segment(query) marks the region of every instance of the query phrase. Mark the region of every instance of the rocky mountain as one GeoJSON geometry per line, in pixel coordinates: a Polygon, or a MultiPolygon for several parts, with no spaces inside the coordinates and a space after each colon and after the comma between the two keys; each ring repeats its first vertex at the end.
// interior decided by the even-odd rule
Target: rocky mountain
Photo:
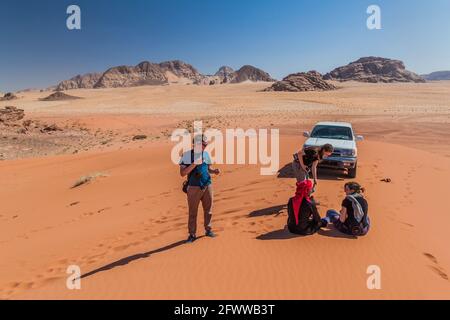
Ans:
{"type": "Polygon", "coordinates": [[[191,65],[179,60],[174,60],[176,61],[169,61],[163,62],[159,64],[160,68],[165,72],[170,72],[176,76],[180,78],[183,78],[191,80],[196,81],[202,78],[204,76],[200,73],[191,65]]]}
{"type": "Polygon", "coordinates": [[[245,65],[237,71],[234,71],[231,67],[225,66],[221,67],[214,75],[202,76],[200,80],[193,83],[203,85],[212,85],[228,83],[240,83],[246,81],[250,81],[254,82],[261,81],[271,82],[276,81],[271,78],[269,74],[258,68],[249,65],[245,65]]]}
{"type": "Polygon", "coordinates": [[[0,101],[8,101],[18,99],[18,97],[14,94],[10,92],[8,93],[7,93],[2,97],[0,97],[0,101]]]}
{"type": "Polygon", "coordinates": [[[63,81],[56,86],[56,91],[61,91],[73,89],[90,89],[94,88],[97,83],[101,77],[103,75],[100,73],[90,73],[82,75],[78,75],[68,80],[63,81]]]}
{"type": "Polygon", "coordinates": [[[171,83],[191,83],[201,85],[212,85],[226,83],[238,83],[246,81],[274,81],[269,74],[257,68],[247,65],[236,71],[229,67],[221,67],[215,75],[203,75],[191,65],[179,60],[168,61],[157,64],[146,61],[134,66],[120,66],[111,68],[101,74],[97,73],[79,75],[69,80],[63,81],[56,86],[56,91],[85,88],[106,88],[127,87],[145,85],[159,85],[171,83]]]}
{"type": "Polygon", "coordinates": [[[63,81],[57,85],[56,90],[59,91],[74,89],[89,88],[107,88],[128,87],[144,85],[159,85],[166,84],[170,82],[177,82],[180,78],[197,81],[203,77],[193,66],[178,60],[174,61],[168,61],[158,64],[145,61],[135,66],[119,66],[111,68],[101,74],[95,73],[77,76],[69,80],[63,81]]]}
{"type": "Polygon", "coordinates": [[[158,85],[167,83],[168,81],[164,71],[159,64],[156,64],[145,61],[135,66],[122,66],[110,68],[103,74],[93,88],[106,88],[129,87],[143,85],[158,85]]]}
{"type": "Polygon", "coordinates": [[[234,81],[236,77],[236,72],[230,67],[226,66],[222,66],[215,74],[215,76],[219,77],[221,79],[222,83],[230,83],[234,81]]]}
{"type": "Polygon", "coordinates": [[[404,63],[401,61],[378,57],[364,57],[347,65],[335,69],[323,77],[326,80],[351,81],[351,80],[363,82],[377,83],[380,82],[386,83],[397,82],[415,82],[420,83],[426,80],[411,71],[406,70],[404,63]]]}
{"type": "Polygon", "coordinates": [[[315,71],[310,71],[306,73],[297,73],[289,75],[282,80],[275,83],[269,88],[265,89],[265,91],[285,91],[292,92],[315,91],[324,91],[337,89],[337,87],[323,80],[322,76],[319,72],[315,71]]]}
{"type": "Polygon", "coordinates": [[[245,65],[237,71],[235,73],[235,77],[231,83],[240,83],[246,81],[251,81],[255,82],[259,81],[272,82],[276,81],[267,73],[264,71],[253,66],[247,65],[245,65]]]}
{"type": "Polygon", "coordinates": [[[439,72],[434,72],[429,74],[423,75],[421,75],[425,80],[430,81],[435,81],[450,80],[450,71],[437,71],[439,72]]]}

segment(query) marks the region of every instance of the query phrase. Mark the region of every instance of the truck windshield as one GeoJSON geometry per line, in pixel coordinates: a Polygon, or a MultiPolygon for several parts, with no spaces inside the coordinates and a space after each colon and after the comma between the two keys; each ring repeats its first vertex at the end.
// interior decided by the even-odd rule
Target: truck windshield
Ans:
{"type": "Polygon", "coordinates": [[[339,126],[335,126],[317,125],[313,130],[310,137],[315,138],[335,139],[340,140],[353,140],[353,136],[351,128],[339,126]]]}

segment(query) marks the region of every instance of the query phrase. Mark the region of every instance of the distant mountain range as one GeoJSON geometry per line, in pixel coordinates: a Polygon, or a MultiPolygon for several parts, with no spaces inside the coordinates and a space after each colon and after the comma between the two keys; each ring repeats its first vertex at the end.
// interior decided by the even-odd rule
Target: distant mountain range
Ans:
{"type": "Polygon", "coordinates": [[[435,81],[450,80],[450,71],[438,71],[428,74],[422,75],[422,77],[428,81],[435,81]]]}
{"type": "Polygon", "coordinates": [[[323,76],[318,72],[314,71],[310,71],[306,73],[302,72],[289,75],[281,81],[275,83],[264,91],[286,91],[291,92],[314,91],[325,91],[338,89],[335,85],[328,81],[354,81],[372,83],[414,82],[419,83],[425,82],[424,78],[410,71],[406,70],[404,63],[401,61],[378,57],[363,57],[345,66],[339,67],[328,73],[323,76]]]}
{"type": "Polygon", "coordinates": [[[81,89],[129,87],[144,85],[162,85],[172,83],[190,83],[200,85],[210,85],[226,83],[238,83],[246,81],[264,81],[271,82],[275,81],[269,74],[264,71],[253,66],[247,65],[236,71],[229,67],[221,67],[215,75],[204,75],[200,73],[191,65],[179,60],[163,62],[158,64],[145,61],[135,66],[120,66],[111,68],[102,73],[90,73],[83,75],[78,75],[68,80],[63,81],[56,86],[56,90],[60,91],[74,89],[81,89]]]}
{"type": "Polygon", "coordinates": [[[441,71],[421,76],[406,69],[403,61],[371,56],[361,58],[344,66],[339,67],[322,76],[317,72],[303,72],[292,74],[277,83],[267,72],[250,65],[245,65],[236,71],[227,66],[223,66],[213,75],[204,75],[191,65],[182,61],[178,60],[155,63],[144,61],[135,66],[119,66],[111,68],[102,73],[90,73],[83,75],[78,75],[68,80],[63,81],[49,89],[60,91],[75,89],[112,88],[148,85],[164,85],[175,83],[201,85],[214,85],[228,83],[239,83],[247,81],[258,82],[276,82],[268,91],[300,91],[323,90],[332,90],[336,87],[325,81],[353,81],[373,83],[411,82],[420,83],[436,80],[450,80],[450,71],[441,71]]]}

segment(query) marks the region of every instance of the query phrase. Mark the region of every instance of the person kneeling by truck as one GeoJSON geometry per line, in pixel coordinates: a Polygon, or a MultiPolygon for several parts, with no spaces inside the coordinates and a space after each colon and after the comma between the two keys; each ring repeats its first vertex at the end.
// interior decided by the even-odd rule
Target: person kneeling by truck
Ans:
{"type": "Polygon", "coordinates": [[[317,147],[309,147],[304,149],[293,155],[294,159],[292,165],[295,177],[297,182],[301,182],[310,178],[311,173],[314,182],[314,186],[317,185],[317,168],[319,163],[324,159],[333,154],[334,148],[331,144],[326,144],[319,148],[317,147]]]}

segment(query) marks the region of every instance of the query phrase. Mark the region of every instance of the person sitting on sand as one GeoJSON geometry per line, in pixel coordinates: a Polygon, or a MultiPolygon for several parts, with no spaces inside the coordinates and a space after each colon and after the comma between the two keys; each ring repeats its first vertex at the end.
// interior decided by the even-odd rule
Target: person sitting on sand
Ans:
{"type": "Polygon", "coordinates": [[[202,135],[195,137],[193,142],[194,146],[193,149],[183,154],[180,164],[180,175],[184,177],[188,176],[187,187],[187,199],[189,211],[188,228],[189,236],[186,242],[193,242],[196,240],[197,218],[199,204],[202,203],[204,214],[204,219],[205,235],[209,237],[215,237],[211,227],[212,214],[213,196],[212,182],[210,174],[220,174],[220,169],[211,169],[211,160],[209,154],[204,150],[208,144],[206,137],[202,135]],[[197,151],[196,144],[201,144],[201,152],[193,152],[197,151]]]}
{"type": "Polygon", "coordinates": [[[329,223],[333,223],[336,228],[343,233],[355,236],[362,236],[367,234],[370,228],[370,220],[368,216],[368,203],[362,194],[366,190],[361,185],[356,182],[350,182],[345,184],[344,189],[346,196],[342,203],[342,207],[340,212],[333,210],[328,210],[326,218],[322,219],[324,227],[329,223]]]}
{"type": "Polygon", "coordinates": [[[317,232],[322,226],[322,222],[315,203],[311,196],[313,184],[309,178],[301,182],[297,182],[297,187],[295,196],[288,201],[288,221],[287,223],[288,229],[291,233],[302,235],[311,235],[317,232]]]}
{"type": "Polygon", "coordinates": [[[301,182],[309,178],[310,173],[312,173],[312,177],[314,182],[314,186],[317,185],[317,166],[324,158],[328,157],[333,153],[334,149],[331,144],[326,144],[319,148],[317,147],[308,147],[298,153],[294,154],[294,160],[292,164],[293,169],[295,177],[297,180],[297,182],[301,182]]]}

